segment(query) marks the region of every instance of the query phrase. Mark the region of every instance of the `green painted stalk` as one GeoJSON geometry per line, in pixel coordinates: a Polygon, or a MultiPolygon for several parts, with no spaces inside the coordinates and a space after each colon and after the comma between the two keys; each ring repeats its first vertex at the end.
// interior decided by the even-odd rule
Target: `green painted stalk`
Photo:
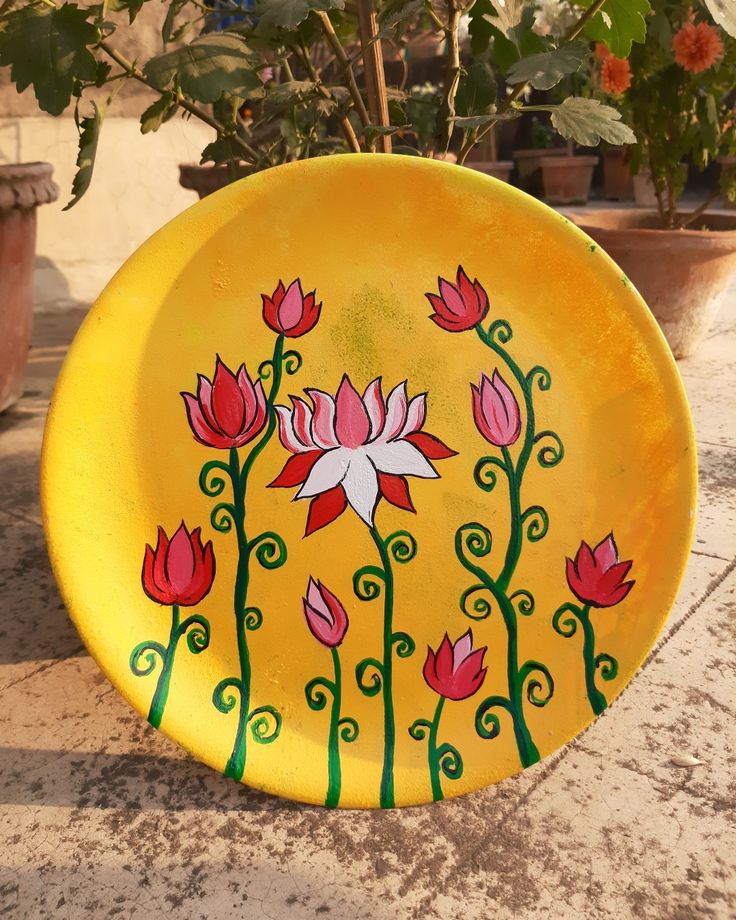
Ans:
{"type": "Polygon", "coordinates": [[[595,639],[594,629],[590,620],[590,605],[585,605],[580,609],[579,619],[583,628],[584,640],[583,649],[586,689],[588,698],[594,713],[599,716],[607,707],[607,702],[605,696],[596,686],[595,639]]]}
{"type": "Polygon", "coordinates": [[[393,610],[394,588],[393,572],[390,557],[386,547],[374,526],[370,532],[379,553],[384,574],[384,613],[383,636],[382,689],[384,711],[384,755],[380,791],[380,807],[391,808],[395,807],[394,784],[395,727],[395,720],[392,690],[393,664],[393,610]]]}
{"type": "Polygon", "coordinates": [[[330,727],[328,747],[328,789],[325,803],[327,807],[338,807],[341,789],[341,769],[339,743],[339,728],[341,704],[341,666],[337,648],[331,648],[334,670],[334,681],[332,687],[333,700],[331,710],[330,727]]]}
{"type": "Polygon", "coordinates": [[[159,728],[168,696],[176,649],[179,637],[179,606],[175,604],[172,608],[172,616],[169,640],[154,694],[149,710],[148,721],[155,728],[159,728]]]}
{"type": "Polygon", "coordinates": [[[431,725],[428,740],[428,760],[433,801],[441,801],[444,797],[441,782],[441,767],[439,759],[437,755],[437,742],[440,719],[446,698],[444,696],[440,696],[431,725]]]}

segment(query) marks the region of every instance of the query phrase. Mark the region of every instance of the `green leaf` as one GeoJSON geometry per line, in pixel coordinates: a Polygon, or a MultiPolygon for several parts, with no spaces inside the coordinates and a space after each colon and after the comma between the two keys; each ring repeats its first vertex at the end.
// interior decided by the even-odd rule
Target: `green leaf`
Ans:
{"type": "Polygon", "coordinates": [[[165,92],[144,111],[140,117],[141,133],[144,134],[157,131],[161,125],[173,117],[178,107],[176,99],[172,92],[165,92]]]}
{"type": "Polygon", "coordinates": [[[561,136],[567,139],[571,139],[584,146],[596,146],[601,139],[615,145],[636,143],[636,138],[630,127],[622,122],[620,112],[595,100],[577,97],[569,97],[559,106],[550,106],[552,124],[561,136]]]}
{"type": "MultiPolygon", "coordinates": [[[[585,30],[586,34],[591,40],[604,42],[612,53],[618,57],[625,58],[630,54],[632,42],[643,43],[646,37],[646,15],[651,12],[650,0],[607,0],[602,10],[595,15],[586,25],[585,30]]],[[[581,6],[590,7],[594,0],[582,0],[581,6]]]]}
{"type": "Polygon", "coordinates": [[[258,62],[241,37],[228,33],[205,34],[187,45],[149,60],[144,68],[144,76],[160,91],[168,90],[175,78],[183,93],[191,98],[204,103],[215,103],[225,91],[245,98],[251,90],[262,89],[262,83],[255,68],[258,62]]]}
{"type": "Polygon", "coordinates": [[[732,37],[736,37],[736,7],[733,0],[705,0],[706,5],[714,20],[732,37]]]}
{"type": "Polygon", "coordinates": [[[93,115],[82,119],[80,123],[79,144],[78,154],[76,162],[77,170],[72,183],[72,198],[62,210],[68,210],[79,201],[88,189],[91,182],[102,123],[105,112],[105,106],[100,107],[92,101],[93,115]]]}
{"type": "Polygon", "coordinates": [[[310,81],[293,80],[278,84],[269,84],[266,91],[265,102],[276,105],[291,105],[306,100],[317,92],[315,84],[310,81]]]}
{"type": "Polygon", "coordinates": [[[133,22],[144,4],[145,0],[107,0],[107,10],[117,12],[127,10],[130,24],[133,22]]]}
{"type": "Polygon", "coordinates": [[[378,15],[379,24],[383,35],[395,35],[401,31],[401,27],[421,13],[426,8],[426,0],[395,0],[395,2],[388,2],[382,6],[378,15]]]}
{"type": "Polygon", "coordinates": [[[345,0],[261,0],[257,10],[259,17],[259,29],[279,28],[289,30],[294,30],[306,19],[312,11],[319,11],[328,12],[332,10],[343,10],[345,6],[345,0]]]}
{"type": "Polygon", "coordinates": [[[484,61],[474,61],[462,76],[456,96],[455,104],[457,113],[462,116],[470,116],[487,112],[488,108],[495,102],[497,91],[496,78],[490,64],[484,61]]]}
{"type": "Polygon", "coordinates": [[[231,162],[238,159],[237,155],[234,150],[234,145],[230,138],[224,137],[219,137],[214,141],[209,144],[203,149],[200,161],[200,165],[209,162],[216,164],[226,162],[231,162]]]}
{"type": "Polygon", "coordinates": [[[10,12],[0,27],[0,65],[11,67],[11,79],[20,93],[32,84],[40,109],[52,115],[60,115],[70,102],[75,80],[94,82],[97,73],[96,60],[88,48],[99,40],[97,29],[87,19],[89,11],[80,9],[76,4],[67,3],[55,8],[39,5],[29,5],[10,12]]]}
{"type": "Polygon", "coordinates": [[[581,43],[571,43],[551,51],[533,55],[523,58],[511,66],[506,77],[508,83],[512,85],[529,82],[534,88],[541,90],[547,90],[557,85],[566,75],[577,73],[588,54],[588,47],[581,43]]]}
{"type": "Polygon", "coordinates": [[[487,50],[495,30],[487,16],[494,11],[489,0],[476,0],[469,12],[469,18],[468,27],[471,40],[471,49],[474,55],[481,55],[487,50]]]}

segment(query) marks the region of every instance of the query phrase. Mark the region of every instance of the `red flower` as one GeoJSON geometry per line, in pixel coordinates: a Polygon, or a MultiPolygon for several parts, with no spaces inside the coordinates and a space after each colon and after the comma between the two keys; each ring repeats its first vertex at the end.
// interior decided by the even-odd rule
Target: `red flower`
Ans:
{"type": "Polygon", "coordinates": [[[676,62],[687,71],[696,74],[708,69],[724,54],[724,45],[715,28],[705,22],[688,22],[673,36],[672,43],[676,62]]]}
{"type": "Polygon", "coordinates": [[[619,562],[618,551],[611,533],[592,550],[586,542],[582,542],[574,560],[568,558],[566,572],[569,588],[582,603],[597,607],[608,607],[616,605],[625,598],[636,582],[624,580],[632,565],[632,561],[619,562]]]}
{"type": "Polygon", "coordinates": [[[300,281],[297,277],[286,289],[281,279],[271,298],[262,293],[264,322],[274,331],[291,338],[298,337],[311,330],[319,319],[322,303],[315,304],[315,291],[304,295],[300,281]]]}
{"type": "Polygon", "coordinates": [[[494,445],[500,447],[509,446],[518,439],[521,429],[521,417],[518,403],[512,391],[498,372],[495,369],[491,379],[482,373],[478,387],[471,384],[474,417],[477,428],[484,438],[494,445]]]}
{"type": "Polygon", "coordinates": [[[425,295],[436,312],[429,317],[440,327],[451,332],[461,332],[471,329],[483,320],[489,309],[489,302],[486,292],[477,279],[472,283],[461,266],[459,266],[455,285],[443,278],[438,278],[439,296],[430,292],[425,295]]]}
{"type": "Polygon", "coordinates": [[[632,79],[630,67],[628,60],[619,58],[612,54],[609,54],[603,59],[601,67],[601,85],[604,91],[613,95],[619,95],[626,91],[631,85],[632,79]]]}
{"type": "Polygon", "coordinates": [[[145,593],[153,600],[160,604],[167,605],[195,606],[210,592],[215,574],[215,560],[211,541],[203,546],[199,528],[195,528],[190,535],[183,521],[170,541],[162,527],[158,527],[158,541],[155,550],[147,544],[142,569],[142,583],[145,593]]]}
{"type": "Polygon", "coordinates": [[[384,398],[379,377],[370,383],[361,397],[345,374],[335,397],[315,389],[305,390],[314,408],[300,398],[292,397],[293,408],[274,406],[279,420],[279,434],[282,444],[292,455],[271,487],[301,487],[295,498],[311,500],[305,536],[329,524],[345,511],[348,503],[368,526],[372,527],[376,507],[381,498],[404,510],[414,511],[406,478],[410,476],[427,479],[440,478],[430,461],[450,457],[456,454],[437,438],[422,430],[426,414],[426,393],[408,400],[405,381],[398,385],[384,398]]]}
{"type": "Polygon", "coordinates": [[[425,680],[429,687],[440,695],[456,701],[466,699],[478,691],[484,680],[487,668],[483,667],[483,660],[488,647],[473,649],[473,637],[470,629],[452,644],[446,633],[436,653],[429,647],[423,671],[425,680]]]}
{"type": "Polygon", "coordinates": [[[198,375],[198,387],[196,396],[185,392],[180,393],[184,399],[190,426],[197,441],[207,446],[223,449],[241,447],[255,438],[263,428],[267,417],[266,399],[260,379],[254,385],[243,363],[236,376],[218,357],[212,384],[204,375],[198,375]]]}
{"type": "Polygon", "coordinates": [[[303,600],[304,613],[310,630],[318,641],[329,648],[334,648],[341,644],[348,627],[348,619],[346,611],[340,601],[320,582],[316,582],[310,576],[306,596],[303,600]]]}

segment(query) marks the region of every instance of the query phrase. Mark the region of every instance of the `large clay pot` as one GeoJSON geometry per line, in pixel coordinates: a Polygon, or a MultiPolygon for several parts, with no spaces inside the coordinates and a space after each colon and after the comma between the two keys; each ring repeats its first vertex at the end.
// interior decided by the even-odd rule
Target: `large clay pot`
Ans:
{"type": "MultiPolygon", "coordinates": [[[[209,166],[193,164],[179,164],[179,182],[182,187],[196,191],[200,199],[224,187],[234,180],[231,167],[227,164],[221,164],[209,166]]],[[[239,179],[250,175],[253,171],[253,167],[249,164],[238,162],[235,166],[235,178],[239,179]]]]}
{"type": "Polygon", "coordinates": [[[635,209],[610,210],[570,214],[573,220],[607,252],[641,293],[661,327],[676,359],[691,355],[708,332],[722,303],[728,284],[736,269],[736,216],[710,215],[698,219],[698,227],[705,225],[708,229],[663,230],[658,227],[658,215],[653,211],[635,209]]]}
{"type": "Polygon", "coordinates": [[[593,171],[600,158],[596,156],[564,156],[541,157],[540,163],[545,201],[552,204],[569,204],[586,203],[588,199],[593,175],[593,171]]]}
{"type": "Polygon", "coordinates": [[[36,206],[56,200],[60,191],[52,179],[52,165],[45,163],[0,165],[0,411],[5,410],[20,397],[23,387],[23,377],[29,350],[32,320],[32,291],[36,234],[36,206]]]}

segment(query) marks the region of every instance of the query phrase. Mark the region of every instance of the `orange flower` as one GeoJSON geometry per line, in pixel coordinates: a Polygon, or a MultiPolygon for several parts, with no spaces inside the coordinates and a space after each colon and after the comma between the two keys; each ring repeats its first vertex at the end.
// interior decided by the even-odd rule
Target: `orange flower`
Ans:
{"type": "Polygon", "coordinates": [[[619,95],[626,91],[630,86],[632,81],[630,66],[628,60],[619,58],[610,53],[608,56],[604,58],[601,67],[601,85],[605,92],[614,95],[619,95]]]}
{"type": "Polygon", "coordinates": [[[694,74],[699,73],[711,67],[724,52],[723,43],[715,28],[704,22],[694,23],[688,21],[677,33],[673,38],[672,43],[676,62],[686,70],[694,74]]]}
{"type": "Polygon", "coordinates": [[[611,53],[608,48],[606,44],[602,42],[597,42],[595,46],[595,56],[600,59],[604,59],[611,53]]]}

